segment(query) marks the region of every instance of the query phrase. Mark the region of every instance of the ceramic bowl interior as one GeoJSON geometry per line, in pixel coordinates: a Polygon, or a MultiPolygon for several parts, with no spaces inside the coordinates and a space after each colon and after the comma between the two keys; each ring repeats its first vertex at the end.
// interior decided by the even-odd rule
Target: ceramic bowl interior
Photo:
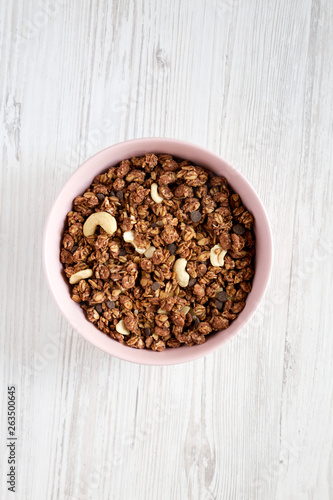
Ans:
{"type": "Polygon", "coordinates": [[[59,193],[52,207],[45,227],[43,251],[44,267],[49,286],[57,304],[69,323],[87,340],[95,346],[114,356],[127,361],[150,365],[167,365],[188,362],[212,352],[243,328],[255,311],[264,294],[270,275],[272,260],[272,238],[268,219],[260,199],[250,184],[238,171],[217,155],[197,145],[174,139],[156,138],[146,138],[126,141],[104,149],[83,163],[68,180],[59,193]],[[146,349],[138,350],[121,344],[105,335],[87,320],[81,307],[71,300],[68,285],[64,277],[59,257],[61,236],[64,228],[66,215],[72,208],[72,201],[90,185],[94,177],[126,158],[143,155],[149,152],[170,154],[177,157],[190,160],[195,164],[206,167],[216,174],[226,177],[234,191],[239,194],[244,205],[253,213],[255,220],[256,254],[255,259],[255,273],[251,292],[248,296],[245,308],[226,330],[210,334],[204,344],[189,347],[185,346],[176,349],[168,348],[161,352],[156,352],[146,349]]]}

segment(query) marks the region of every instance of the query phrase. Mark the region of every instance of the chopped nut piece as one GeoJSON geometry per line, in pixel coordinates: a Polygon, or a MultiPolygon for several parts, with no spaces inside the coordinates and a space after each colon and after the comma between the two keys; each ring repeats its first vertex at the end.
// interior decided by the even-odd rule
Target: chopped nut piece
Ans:
{"type": "Polygon", "coordinates": [[[116,326],[116,331],[123,335],[130,335],[130,331],[127,328],[124,322],[124,320],[122,320],[118,322],[116,326]]]}
{"type": "Polygon", "coordinates": [[[181,310],[181,312],[185,314],[185,315],[190,311],[190,307],[188,306],[184,306],[181,310]]]}
{"type": "Polygon", "coordinates": [[[144,253],[145,257],[150,258],[152,258],[153,254],[155,250],[155,247],[151,245],[144,253]]]}
{"type": "Polygon", "coordinates": [[[224,265],[224,256],[226,255],[227,251],[223,250],[223,249],[220,244],[216,244],[211,250],[210,253],[210,260],[212,265],[218,267],[220,267],[224,265]]]}
{"type": "Polygon", "coordinates": [[[91,269],[85,269],[80,271],[79,271],[71,276],[69,280],[70,284],[74,284],[79,282],[80,280],[89,278],[90,277],[94,274],[93,273],[91,269]]]}
{"type": "Polygon", "coordinates": [[[146,249],[137,247],[137,246],[134,241],[135,239],[135,235],[134,231],[130,230],[123,233],[123,237],[125,242],[130,242],[134,247],[137,252],[141,254],[145,253],[146,249]]]}

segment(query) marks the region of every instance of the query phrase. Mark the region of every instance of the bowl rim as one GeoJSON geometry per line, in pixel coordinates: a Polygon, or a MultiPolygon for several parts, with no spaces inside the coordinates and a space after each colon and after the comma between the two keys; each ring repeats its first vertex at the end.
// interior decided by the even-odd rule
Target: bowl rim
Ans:
{"type": "MultiPolygon", "coordinates": [[[[216,350],[228,340],[237,334],[250,320],[257,309],[267,289],[271,273],[273,258],[273,244],[272,233],[268,217],[264,206],[255,190],[246,178],[234,167],[217,154],[208,149],[191,142],[178,139],[159,137],[145,137],[120,142],[107,147],[98,152],[80,164],[67,180],[58,193],[50,209],[44,228],[42,253],[44,271],[50,291],[62,314],[73,328],[84,338],[96,347],[109,354],[120,359],[134,363],[153,366],[172,365],[190,362],[207,355],[216,350]],[[55,284],[52,279],[52,266],[60,264],[60,258],[57,263],[53,262],[49,250],[53,219],[57,220],[58,206],[72,182],[90,165],[110,154],[110,161],[114,152],[128,146],[130,150],[127,157],[135,156],[131,152],[136,148],[144,148],[148,152],[159,152],[160,146],[177,146],[191,149],[200,156],[204,155],[210,165],[203,165],[208,169],[214,172],[211,163],[216,162],[219,166],[223,166],[228,172],[219,175],[225,176],[229,183],[231,176],[239,182],[254,201],[257,210],[259,210],[261,222],[260,230],[265,234],[265,258],[261,264],[261,282],[249,309],[245,308],[226,330],[211,335],[222,337],[213,343],[208,341],[203,344],[189,347],[185,346],[175,349],[166,349],[161,353],[146,349],[138,350],[122,344],[104,334],[99,330],[84,317],[86,326],[82,327],[76,323],[67,311],[66,304],[69,301],[82,310],[79,305],[72,301],[69,294],[65,297],[60,295],[55,284]],[[89,327],[93,327],[94,335],[88,334],[89,327]]],[[[91,181],[97,174],[118,163],[118,159],[108,166],[101,161],[100,168],[91,171],[91,181]]],[[[252,207],[244,203],[249,210],[253,212],[252,207]]],[[[251,296],[252,290],[247,298],[247,305],[251,296]]],[[[61,280],[65,281],[63,276],[59,273],[61,280]]],[[[189,155],[184,153],[184,157],[189,155]]],[[[202,161],[198,161],[199,166],[202,161]]],[[[70,201],[72,204],[73,196],[70,201]]]]}

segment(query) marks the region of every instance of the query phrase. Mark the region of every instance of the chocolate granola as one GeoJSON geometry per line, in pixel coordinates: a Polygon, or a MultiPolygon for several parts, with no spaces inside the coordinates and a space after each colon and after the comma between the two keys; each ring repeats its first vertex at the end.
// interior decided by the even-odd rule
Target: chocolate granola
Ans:
{"type": "Polygon", "coordinates": [[[107,335],[123,344],[140,349],[146,348],[161,352],[167,347],[191,346],[204,343],[207,335],[227,328],[244,308],[254,273],[255,240],[253,230],[254,220],[252,215],[243,205],[239,195],[232,190],[226,179],[188,161],[175,158],[169,154],[149,154],[124,160],[104,173],[96,176],[90,187],[73,201],[73,210],[67,214],[67,226],[63,234],[60,258],[71,287],[71,298],[81,306],[90,322],[107,335]]]}

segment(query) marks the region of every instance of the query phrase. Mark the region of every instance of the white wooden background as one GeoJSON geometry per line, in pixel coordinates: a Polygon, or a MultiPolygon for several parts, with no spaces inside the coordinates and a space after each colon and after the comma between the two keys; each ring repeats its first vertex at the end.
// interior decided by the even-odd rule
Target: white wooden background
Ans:
{"type": "Polygon", "coordinates": [[[53,500],[109,499],[122,500],[333,500],[333,347],[332,284],[333,239],[332,235],[333,83],[333,4],[331,0],[99,0],[3,0],[0,9],[1,242],[1,405],[0,499],[53,500]],[[237,338],[207,358],[175,367],[145,367],[116,360],[85,342],[62,317],[51,296],[43,274],[41,256],[43,225],[58,190],[81,162],[100,149],[123,140],[143,136],[165,136],[189,140],[212,149],[240,169],[257,190],[268,211],[274,236],[275,260],[270,287],[257,314],[237,338]],[[6,445],[6,385],[16,383],[18,411],[17,472],[17,495],[6,491],[7,453],[6,445]]]}

